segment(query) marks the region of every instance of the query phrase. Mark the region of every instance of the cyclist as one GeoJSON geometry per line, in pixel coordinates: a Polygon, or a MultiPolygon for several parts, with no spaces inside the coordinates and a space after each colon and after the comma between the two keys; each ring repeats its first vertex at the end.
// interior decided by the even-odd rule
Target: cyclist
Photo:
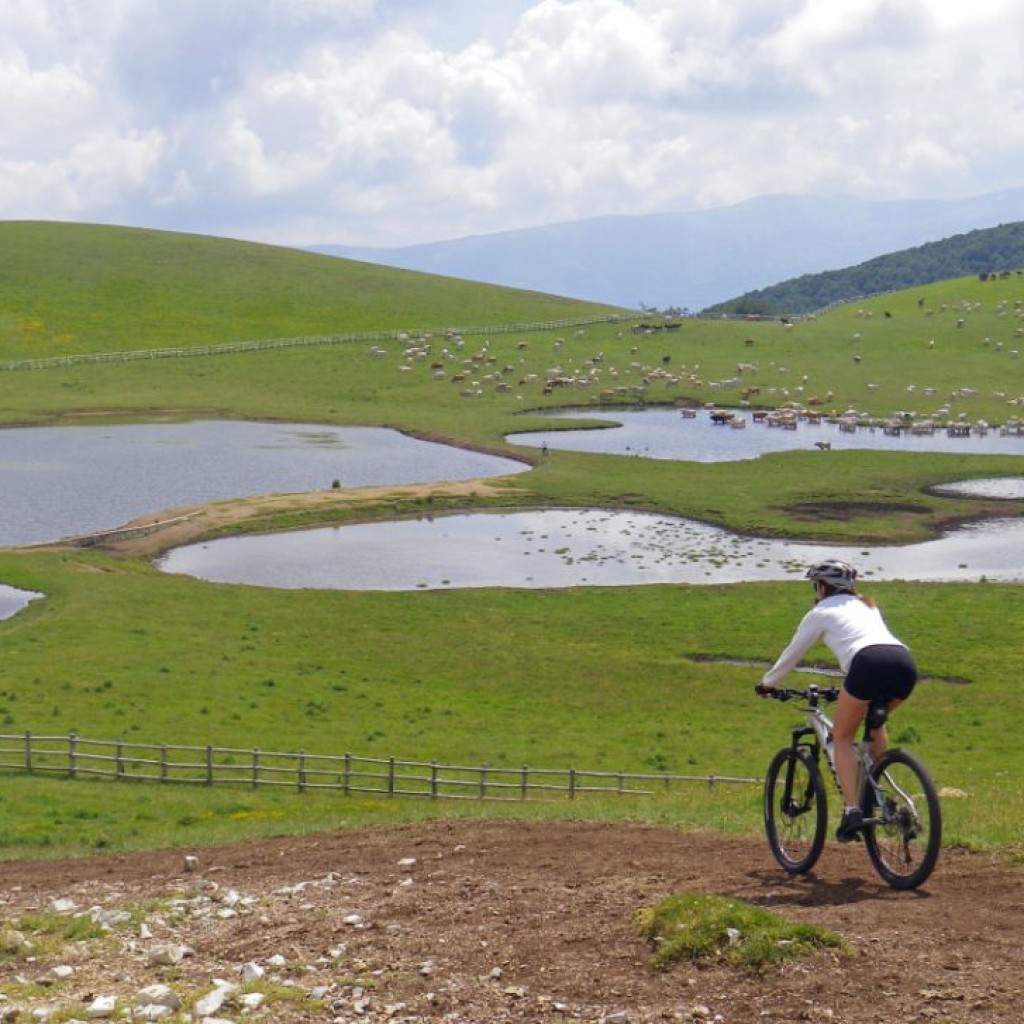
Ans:
{"type": "MultiPolygon", "coordinates": [[[[836,657],[845,677],[834,717],[834,759],[845,808],[835,837],[844,843],[860,837],[864,820],[858,804],[858,766],[854,746],[856,735],[871,703],[883,700],[890,711],[909,697],[919,677],[910,649],[891,633],[874,601],[855,592],[856,569],[839,559],[827,559],[810,567],[806,574],[816,590],[814,607],[805,614],[788,646],[761,680],[764,687],[775,687],[820,639],[836,657]]],[[[872,754],[877,760],[887,747],[887,734],[884,725],[872,731],[872,754]]]]}

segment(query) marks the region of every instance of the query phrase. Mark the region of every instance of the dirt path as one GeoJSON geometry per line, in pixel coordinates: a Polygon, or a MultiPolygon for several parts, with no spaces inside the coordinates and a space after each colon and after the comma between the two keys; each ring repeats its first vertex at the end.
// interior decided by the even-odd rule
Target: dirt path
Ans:
{"type": "MultiPolygon", "coordinates": [[[[41,977],[58,962],[75,961],[75,976],[46,992],[79,1000],[106,991],[128,1000],[139,987],[160,980],[199,994],[220,978],[237,980],[244,963],[272,964],[276,953],[288,965],[266,970],[324,999],[301,1006],[279,1002],[245,1017],[251,1020],[530,1022],[604,1021],[610,1024],[663,1021],[789,1022],[1020,1022],[1024,981],[1024,868],[996,858],[945,849],[933,878],[917,893],[896,893],[875,878],[863,850],[830,844],[812,877],[793,880],[776,868],[763,840],[691,834],[664,827],[591,823],[443,822],[286,838],[195,851],[195,871],[185,870],[185,850],[48,863],[4,863],[0,917],[11,921],[28,908],[48,908],[56,898],[71,898],[78,907],[118,907],[162,900],[140,935],[119,936],[120,954],[112,959],[86,946],[27,964],[0,955],[0,992],[7,992],[15,975],[41,977]],[[852,945],[851,953],[827,953],[756,976],[720,965],[680,965],[660,973],[649,966],[650,949],[633,927],[634,912],[671,893],[724,893],[837,932],[852,945]],[[152,965],[152,946],[174,940],[192,951],[173,971],[152,965]]],[[[225,1009],[216,1018],[241,1019],[225,1009]]]]}

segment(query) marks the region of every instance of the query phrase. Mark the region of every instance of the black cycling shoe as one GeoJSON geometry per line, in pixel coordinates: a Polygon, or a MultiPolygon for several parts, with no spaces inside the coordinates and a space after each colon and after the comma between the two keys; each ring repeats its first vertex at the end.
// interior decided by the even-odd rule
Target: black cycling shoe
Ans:
{"type": "Polygon", "coordinates": [[[861,833],[864,826],[863,815],[860,809],[855,808],[844,811],[842,818],[836,832],[836,839],[842,843],[848,843],[861,838],[861,833]]]}

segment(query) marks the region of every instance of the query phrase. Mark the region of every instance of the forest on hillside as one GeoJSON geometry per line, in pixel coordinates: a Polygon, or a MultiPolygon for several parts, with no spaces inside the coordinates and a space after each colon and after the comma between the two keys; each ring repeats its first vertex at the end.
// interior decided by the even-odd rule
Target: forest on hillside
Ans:
{"type": "Polygon", "coordinates": [[[928,284],[943,280],[976,275],[983,280],[989,277],[1021,273],[1024,266],[1024,221],[978,230],[879,257],[845,269],[803,275],[763,289],[756,290],[704,310],[703,314],[787,315],[816,312],[832,305],[884,292],[928,284]]]}

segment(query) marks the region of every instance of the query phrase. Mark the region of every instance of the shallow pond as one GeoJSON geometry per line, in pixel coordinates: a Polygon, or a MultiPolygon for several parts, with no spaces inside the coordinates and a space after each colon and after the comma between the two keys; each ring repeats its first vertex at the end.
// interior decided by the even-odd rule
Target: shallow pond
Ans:
{"type": "MultiPolygon", "coordinates": [[[[1008,520],[965,528],[937,541],[899,548],[842,548],[742,538],[715,527],[669,517],[577,510],[461,515],[230,539],[176,549],[160,562],[165,570],[217,581],[285,588],[380,590],[498,586],[534,588],[657,583],[714,583],[793,578],[811,560],[830,554],[851,559],[869,578],[1024,581],[1024,522],[1008,520]]],[[[388,429],[215,421],[188,423],[0,430],[0,486],[5,497],[0,546],[42,542],[119,525],[146,512],[247,495],[310,491],[339,486],[440,482],[522,472],[525,464],[411,439],[388,429]]],[[[1013,437],[892,437],[864,430],[848,435],[827,426],[784,430],[751,425],[741,430],[665,411],[599,413],[586,409],[586,416],[607,416],[624,424],[621,428],[511,435],[515,443],[695,461],[753,458],[765,452],[807,446],[826,438],[835,446],[892,447],[902,450],[1024,451],[1024,439],[1013,437]]],[[[948,492],[1012,498],[1024,496],[1024,482],[1003,480],[950,483],[948,492]]],[[[0,618],[15,612],[35,596],[0,585],[0,618]]],[[[579,418],[578,410],[556,415],[579,418]]]]}
{"type": "Polygon", "coordinates": [[[900,547],[841,547],[744,538],[715,527],[673,517],[592,510],[559,510],[509,513],[475,513],[220,540],[174,549],[159,564],[165,571],[192,575],[206,580],[273,587],[360,590],[403,590],[497,586],[527,588],[630,585],[661,583],[723,583],[800,578],[808,563],[829,556],[849,559],[867,579],[1024,581],[1024,520],[1003,520],[963,528],[938,540],[900,547]]]}
{"type": "Polygon", "coordinates": [[[684,418],[678,410],[640,410],[577,409],[546,413],[553,419],[598,419],[622,425],[582,430],[559,429],[508,434],[508,442],[536,448],[633,456],[662,460],[709,462],[750,460],[772,452],[813,449],[819,441],[836,450],[846,448],[910,452],[917,451],[1024,455],[1024,436],[1002,436],[995,429],[982,436],[950,437],[940,429],[930,435],[901,434],[893,437],[876,428],[861,427],[852,432],[844,431],[835,423],[801,424],[793,430],[753,422],[750,412],[739,411],[747,426],[742,429],[713,423],[707,410],[700,410],[694,418],[684,418]]]}
{"type": "Polygon", "coordinates": [[[0,547],[54,541],[61,538],[116,527],[140,515],[186,505],[256,495],[330,489],[335,480],[342,487],[445,482],[511,474],[529,469],[524,463],[410,438],[390,429],[226,421],[199,421],[182,423],[0,429],[0,492],[3,496],[3,514],[0,518],[0,547]]]}

